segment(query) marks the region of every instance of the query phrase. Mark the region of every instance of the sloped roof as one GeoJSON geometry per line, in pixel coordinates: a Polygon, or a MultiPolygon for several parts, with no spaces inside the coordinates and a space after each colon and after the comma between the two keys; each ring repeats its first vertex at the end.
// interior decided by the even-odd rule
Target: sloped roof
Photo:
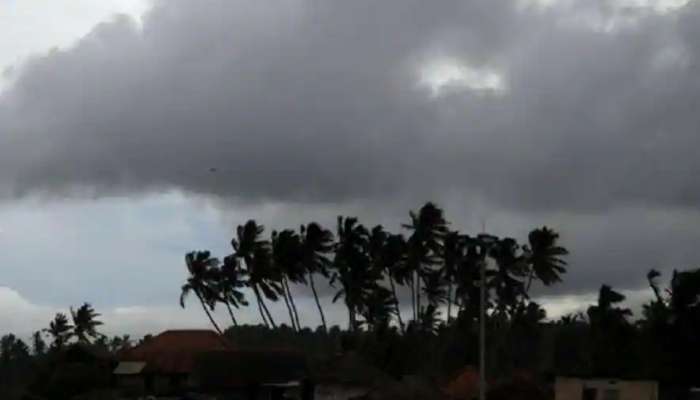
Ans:
{"type": "Polygon", "coordinates": [[[121,352],[118,357],[120,361],[145,362],[144,372],[149,372],[167,374],[184,374],[191,373],[194,367],[196,356],[206,352],[230,350],[231,346],[228,341],[213,331],[207,330],[168,330],[139,345],[121,352]]]}

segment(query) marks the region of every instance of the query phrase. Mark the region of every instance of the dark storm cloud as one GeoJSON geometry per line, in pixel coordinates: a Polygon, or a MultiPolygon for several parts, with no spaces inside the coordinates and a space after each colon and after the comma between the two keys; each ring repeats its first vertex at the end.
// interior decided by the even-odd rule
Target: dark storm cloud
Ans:
{"type": "Polygon", "coordinates": [[[335,214],[347,210],[398,226],[406,211],[431,198],[441,201],[461,227],[473,232],[483,214],[459,210],[481,204],[483,213],[505,213],[513,217],[495,229],[524,239],[529,228],[546,223],[560,229],[572,250],[572,277],[562,291],[590,290],[603,280],[632,288],[642,284],[644,270],[653,266],[687,267],[698,260],[691,251],[700,231],[670,225],[699,219],[694,209],[700,201],[698,144],[700,93],[700,5],[696,2],[664,15],[644,8],[618,8],[613,1],[566,2],[550,7],[525,6],[526,1],[336,1],[290,0],[279,2],[208,1],[196,2],[175,0],[159,2],[139,26],[126,17],[102,24],[72,48],[37,57],[16,72],[16,82],[0,96],[0,197],[13,200],[24,195],[73,196],[154,192],[174,188],[253,204],[279,204],[277,211],[261,210],[260,214],[296,222],[295,215],[314,214],[321,202],[331,224],[335,214]],[[491,70],[502,75],[504,91],[472,90],[455,83],[438,97],[419,83],[424,65],[446,59],[458,60],[477,70],[491,70]]]}
{"type": "Polygon", "coordinates": [[[435,4],[417,1],[345,2],[288,1],[269,5],[222,1],[200,2],[163,1],[146,17],[142,31],[126,17],[100,25],[74,48],[37,58],[22,71],[15,85],[2,96],[2,187],[7,193],[140,191],[174,187],[254,201],[259,199],[337,201],[454,187],[515,208],[596,208],[628,203],[694,204],[700,195],[694,179],[700,167],[694,153],[700,139],[696,133],[700,88],[695,78],[700,42],[695,5],[664,16],[639,11],[633,25],[603,33],[576,21],[581,16],[611,17],[593,6],[580,10],[567,6],[539,9],[517,6],[522,2],[450,1],[435,4]],[[416,85],[420,64],[438,53],[503,72],[508,90],[500,96],[458,91],[436,99],[416,85]]]}

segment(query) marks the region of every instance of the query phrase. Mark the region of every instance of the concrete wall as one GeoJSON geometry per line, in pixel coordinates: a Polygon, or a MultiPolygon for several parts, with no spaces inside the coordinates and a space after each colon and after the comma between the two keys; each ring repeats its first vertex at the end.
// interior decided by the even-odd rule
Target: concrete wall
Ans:
{"type": "Polygon", "coordinates": [[[557,377],[555,384],[555,400],[583,400],[583,395],[584,389],[596,389],[596,400],[608,400],[605,396],[606,390],[615,390],[619,392],[619,400],[658,400],[658,386],[657,382],[651,381],[634,381],[603,379],[595,379],[585,380],[577,378],[571,378],[557,377]]]}

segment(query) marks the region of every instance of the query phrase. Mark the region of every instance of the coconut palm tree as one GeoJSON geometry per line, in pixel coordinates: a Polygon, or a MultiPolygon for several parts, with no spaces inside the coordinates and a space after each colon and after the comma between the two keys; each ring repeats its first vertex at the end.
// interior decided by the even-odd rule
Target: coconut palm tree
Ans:
{"type": "Polygon", "coordinates": [[[281,232],[273,231],[271,235],[272,255],[273,265],[281,280],[282,289],[282,293],[289,315],[292,328],[299,332],[301,328],[298,323],[298,315],[291,292],[289,288],[289,281],[296,282],[304,281],[304,274],[301,261],[301,243],[299,235],[293,231],[288,229],[281,232]]]}
{"type": "Polygon", "coordinates": [[[391,321],[392,315],[396,313],[395,301],[390,290],[384,287],[378,285],[368,291],[363,301],[363,306],[360,311],[365,321],[369,328],[375,331],[388,327],[391,321]]]}
{"type": "Polygon", "coordinates": [[[52,338],[51,349],[58,350],[64,347],[73,336],[73,327],[70,323],[66,315],[62,313],[57,313],[52,321],[50,322],[49,327],[44,330],[52,338]]]}
{"type": "Polygon", "coordinates": [[[91,340],[103,336],[97,332],[97,328],[104,324],[96,318],[100,316],[89,303],[85,303],[76,310],[74,310],[71,306],[70,311],[73,323],[73,330],[74,334],[80,343],[91,343],[91,340]]]}
{"type": "Polygon", "coordinates": [[[327,332],[327,324],[323,310],[320,302],[315,284],[314,275],[319,274],[325,277],[329,277],[329,269],[331,265],[331,261],[328,257],[333,250],[333,235],[329,230],[322,228],[318,223],[312,223],[300,227],[301,245],[301,264],[306,272],[319,313],[324,331],[327,332]]]}
{"type": "Polygon", "coordinates": [[[491,280],[491,285],[495,290],[498,300],[498,310],[501,312],[512,311],[519,301],[525,298],[525,291],[522,279],[527,272],[523,257],[519,252],[520,247],[514,239],[510,238],[504,238],[495,242],[491,248],[490,255],[496,262],[496,269],[491,280]]]}
{"type": "Polygon", "coordinates": [[[627,323],[627,317],[632,315],[631,309],[616,307],[617,304],[624,301],[626,297],[622,294],[614,290],[609,285],[602,285],[600,289],[597,304],[588,308],[588,316],[592,325],[598,324],[606,328],[612,324],[627,323]]]}
{"type": "Polygon", "coordinates": [[[338,217],[338,239],[333,266],[334,272],[331,278],[331,285],[338,281],[342,286],[336,293],[333,299],[333,303],[343,296],[348,312],[350,329],[354,331],[358,329],[359,325],[356,316],[361,308],[365,291],[375,283],[372,277],[368,248],[369,234],[366,228],[358,222],[357,218],[348,218],[338,217]]]}
{"type": "Polygon", "coordinates": [[[381,264],[388,279],[395,307],[395,313],[402,333],[405,329],[400,310],[400,306],[397,293],[396,285],[403,285],[406,279],[405,266],[405,258],[406,242],[403,236],[399,234],[391,234],[386,239],[383,247],[381,251],[381,264]]]}
{"type": "Polygon", "coordinates": [[[43,339],[41,331],[35,331],[32,336],[32,352],[34,356],[43,356],[46,352],[46,344],[43,339]]]}
{"type": "Polygon", "coordinates": [[[231,244],[235,251],[234,256],[244,261],[249,278],[249,285],[253,290],[263,322],[269,327],[276,328],[276,325],[265,302],[265,298],[274,302],[278,300],[282,290],[277,273],[274,269],[271,258],[271,247],[270,242],[261,238],[265,228],[252,220],[248,220],[245,225],[237,227],[237,237],[232,239],[231,244]]]}
{"type": "Polygon", "coordinates": [[[528,236],[529,245],[524,250],[526,259],[529,265],[529,273],[527,285],[524,291],[529,292],[533,279],[537,279],[546,286],[556,283],[561,281],[561,275],[565,273],[567,262],[562,258],[568,254],[568,250],[558,244],[559,234],[545,226],[531,231],[528,236]]]}
{"type": "Polygon", "coordinates": [[[412,283],[412,295],[414,299],[414,319],[418,317],[421,312],[421,283],[429,271],[439,264],[439,256],[442,252],[443,239],[447,231],[447,224],[442,210],[432,203],[428,202],[420,209],[418,213],[410,212],[410,223],[402,225],[411,232],[408,239],[407,260],[407,266],[413,274],[412,283]]]}
{"type": "Polygon", "coordinates": [[[197,296],[204,311],[215,330],[222,335],[223,333],[210,312],[214,310],[215,304],[220,297],[216,288],[212,283],[216,274],[216,268],[218,265],[218,260],[211,257],[210,252],[206,251],[194,251],[186,254],[185,261],[189,275],[185,283],[181,288],[180,303],[181,307],[185,308],[185,301],[189,293],[193,293],[197,296]]]}
{"type": "Polygon", "coordinates": [[[240,261],[237,257],[226,256],[216,277],[218,293],[221,300],[226,306],[231,319],[234,326],[238,326],[238,323],[231,306],[238,309],[242,306],[248,306],[243,289],[249,285],[246,279],[247,272],[241,268],[240,261]]]}
{"type": "Polygon", "coordinates": [[[461,263],[465,255],[465,241],[463,236],[457,231],[451,231],[446,234],[444,239],[442,257],[443,265],[442,274],[448,285],[447,294],[447,322],[449,323],[452,315],[453,293],[453,284],[457,276],[457,270],[461,263]]]}

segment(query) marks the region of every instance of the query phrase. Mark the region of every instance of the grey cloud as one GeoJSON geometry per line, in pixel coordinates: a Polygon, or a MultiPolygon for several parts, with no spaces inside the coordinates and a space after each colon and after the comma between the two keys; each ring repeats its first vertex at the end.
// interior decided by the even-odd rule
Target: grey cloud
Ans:
{"type": "Polygon", "coordinates": [[[631,289],[643,285],[643,271],[655,265],[685,267],[699,261],[691,252],[700,234],[682,223],[698,221],[698,137],[700,88],[696,75],[700,52],[699,3],[662,15],[644,9],[618,10],[611,1],[567,2],[545,9],[520,7],[521,1],[332,1],[294,0],[273,3],[226,1],[195,2],[175,0],[159,2],[140,26],[124,16],[98,26],[73,48],[37,57],[15,72],[16,82],[0,96],[0,197],[7,199],[38,194],[53,196],[98,196],[158,192],[174,188],[242,205],[263,223],[283,226],[319,218],[332,225],[336,213],[353,214],[394,227],[423,201],[435,199],[468,231],[478,230],[483,215],[493,215],[488,228],[524,238],[528,228],[546,223],[561,230],[573,251],[570,280],[559,291],[589,291],[603,281],[631,289]],[[502,71],[508,89],[499,95],[455,89],[436,99],[416,84],[420,63],[442,55],[464,60],[473,66],[502,71]],[[607,23],[608,32],[588,25],[595,19],[607,23]]]}
{"type": "Polygon", "coordinates": [[[49,193],[104,193],[160,190],[173,187],[245,200],[337,202],[454,188],[515,209],[598,209],[623,204],[695,204],[700,194],[693,178],[700,168],[695,155],[697,116],[693,109],[700,93],[694,78],[699,53],[696,4],[667,15],[639,11],[634,25],[602,33],[570,22],[591,9],[605,17],[606,1],[586,8],[566,4],[543,10],[517,7],[520,2],[452,1],[429,5],[424,2],[338,2],[288,1],[272,5],[217,1],[201,3],[160,2],[145,19],[142,30],[125,16],[101,25],[71,49],[39,57],[24,67],[13,87],[1,96],[1,187],[6,194],[49,193]],[[503,96],[484,96],[462,90],[434,100],[416,85],[418,62],[440,53],[505,72],[508,90],[503,96]]]}

